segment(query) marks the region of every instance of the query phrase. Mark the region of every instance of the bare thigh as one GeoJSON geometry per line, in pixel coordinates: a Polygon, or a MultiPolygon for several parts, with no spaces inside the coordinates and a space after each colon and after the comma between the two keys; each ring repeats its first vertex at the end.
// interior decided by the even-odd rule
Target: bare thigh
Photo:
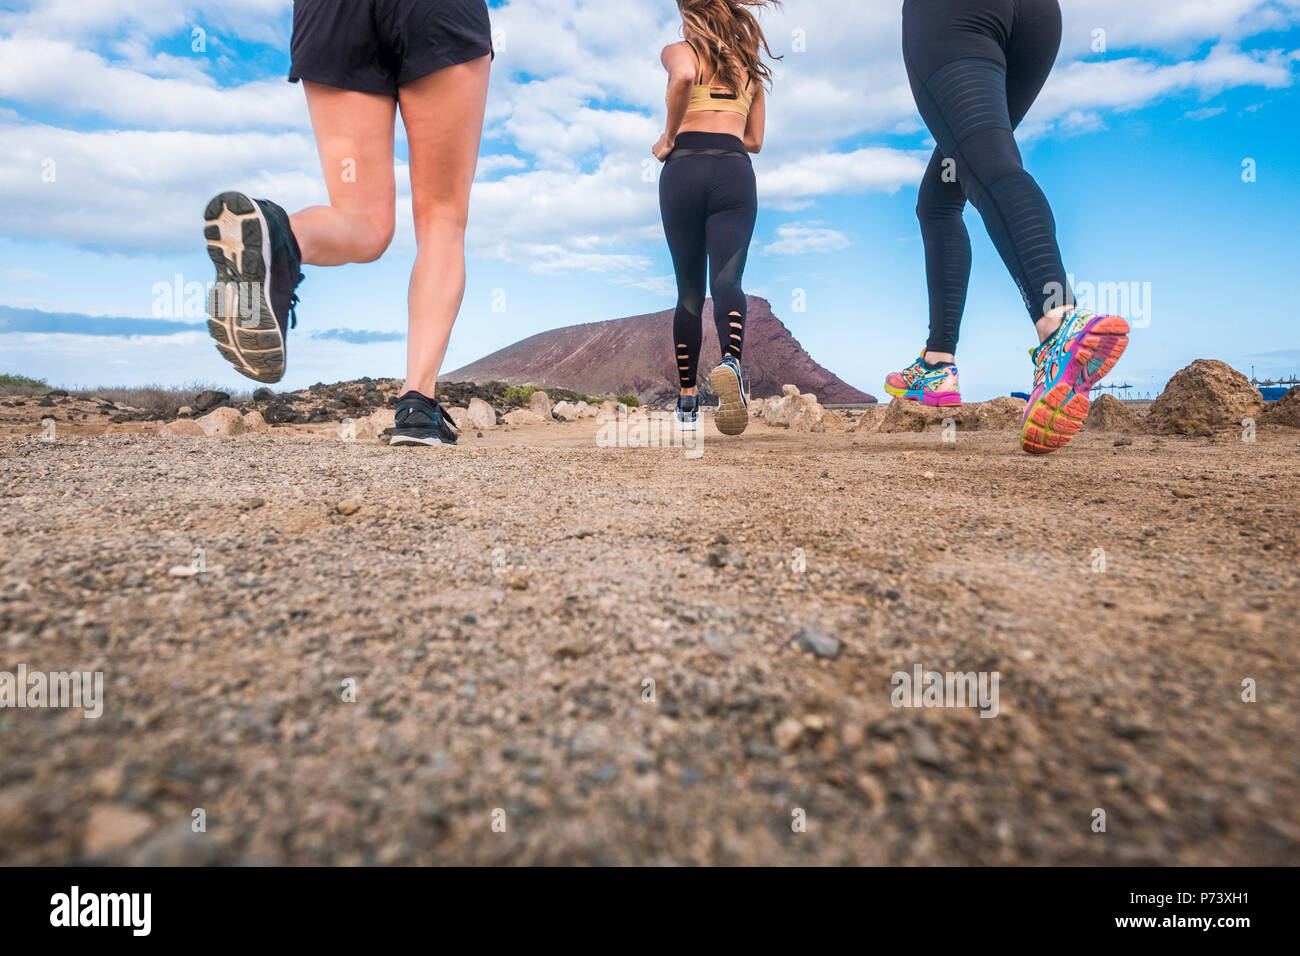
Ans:
{"type": "Polygon", "coordinates": [[[365,220],[373,229],[375,236],[386,247],[394,231],[396,189],[394,175],[394,130],[396,103],[391,97],[345,90],[304,81],[308,106],[330,200],[331,207],[353,218],[365,220]]]}
{"type": "Polygon", "coordinates": [[[404,86],[399,91],[400,108],[409,143],[413,209],[417,240],[429,229],[442,225],[464,228],[467,221],[470,193],[477,165],[487,97],[491,57],[482,58],[440,70],[404,86]]]}

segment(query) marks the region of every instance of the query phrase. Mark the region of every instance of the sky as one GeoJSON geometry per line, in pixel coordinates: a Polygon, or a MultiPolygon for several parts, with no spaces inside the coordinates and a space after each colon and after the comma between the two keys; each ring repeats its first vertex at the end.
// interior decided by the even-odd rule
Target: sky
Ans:
{"type": "MultiPolygon", "coordinates": [[[[0,0],[0,278],[0,370],[73,386],[207,383],[246,389],[250,384],[221,361],[203,329],[201,299],[186,292],[214,278],[201,236],[203,207],[216,192],[238,188],[293,209],[327,201],[301,87],[287,82],[290,0],[0,0]]],[[[1122,311],[1135,321],[1133,343],[1111,381],[1153,392],[1196,357],[1219,358],[1261,378],[1300,373],[1300,323],[1287,286],[1300,271],[1300,91],[1300,0],[1062,0],[1066,32],[1056,70],[1018,135],[1026,162],[1052,202],[1067,268],[1105,311],[1122,311]]],[[[468,237],[468,290],[444,368],[451,370],[531,334],[563,326],[670,309],[676,298],[656,200],[658,166],[649,153],[664,124],[662,46],[681,37],[674,0],[492,0],[496,58],[468,237]]],[[[884,375],[914,360],[927,334],[923,253],[915,216],[917,186],[933,143],[915,110],[901,61],[899,0],[790,0],[762,19],[778,62],[765,150],[755,158],[761,209],[745,281],[746,291],[763,297],[814,358],[851,384],[879,396],[884,375]]],[[[398,129],[398,236],[378,263],[307,270],[284,386],[403,374],[407,282],[414,255],[406,147],[398,129]]],[[[975,400],[1028,389],[1033,328],[975,210],[967,209],[976,258],[959,359],[964,395],[975,400]]]]}

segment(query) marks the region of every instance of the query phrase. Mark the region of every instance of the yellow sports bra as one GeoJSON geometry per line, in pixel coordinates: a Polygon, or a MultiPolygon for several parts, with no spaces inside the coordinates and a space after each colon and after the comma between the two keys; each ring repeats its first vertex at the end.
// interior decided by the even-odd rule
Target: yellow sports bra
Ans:
{"type": "Polygon", "coordinates": [[[687,112],[715,111],[732,112],[747,117],[752,107],[753,97],[748,85],[739,95],[729,91],[717,88],[711,84],[705,84],[703,80],[703,61],[693,43],[687,40],[695,54],[700,66],[697,76],[697,82],[692,92],[687,112]]]}

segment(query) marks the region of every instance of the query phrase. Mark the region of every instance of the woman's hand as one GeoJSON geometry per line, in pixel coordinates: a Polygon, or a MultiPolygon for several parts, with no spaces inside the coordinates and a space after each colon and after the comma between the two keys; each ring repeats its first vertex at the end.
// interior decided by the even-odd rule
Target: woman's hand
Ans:
{"type": "Polygon", "coordinates": [[[652,149],[654,155],[660,162],[664,162],[672,152],[675,147],[675,139],[670,139],[666,131],[652,149]]]}

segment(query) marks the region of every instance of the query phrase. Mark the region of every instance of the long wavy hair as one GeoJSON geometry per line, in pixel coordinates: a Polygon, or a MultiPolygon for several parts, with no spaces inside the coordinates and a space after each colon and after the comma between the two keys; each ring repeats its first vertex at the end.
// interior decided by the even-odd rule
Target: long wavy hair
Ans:
{"type": "Polygon", "coordinates": [[[780,0],[677,0],[682,19],[697,43],[698,50],[706,68],[712,68],[716,84],[739,94],[752,83],[771,85],[772,73],[760,54],[764,51],[770,59],[779,60],[771,51],[753,9],[780,6],[780,0]]]}

